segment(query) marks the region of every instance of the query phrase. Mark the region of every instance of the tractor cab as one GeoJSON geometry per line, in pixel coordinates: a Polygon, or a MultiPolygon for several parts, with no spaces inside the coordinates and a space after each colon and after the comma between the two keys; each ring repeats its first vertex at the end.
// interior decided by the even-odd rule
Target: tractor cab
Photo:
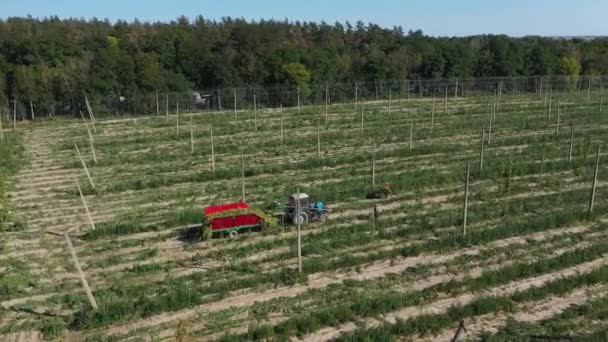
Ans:
{"type": "Polygon", "coordinates": [[[280,206],[284,209],[280,215],[282,223],[305,224],[308,222],[325,222],[327,219],[329,211],[326,203],[322,201],[312,200],[308,194],[304,193],[295,193],[290,195],[286,206],[280,206]]]}

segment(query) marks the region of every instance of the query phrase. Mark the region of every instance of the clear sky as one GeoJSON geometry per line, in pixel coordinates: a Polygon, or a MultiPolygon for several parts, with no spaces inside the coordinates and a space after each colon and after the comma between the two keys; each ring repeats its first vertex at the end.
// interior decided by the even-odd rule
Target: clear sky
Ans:
{"type": "Polygon", "coordinates": [[[405,31],[420,29],[429,35],[458,36],[487,33],[502,33],[514,36],[533,35],[566,36],[608,35],[608,0],[396,0],[164,0],[0,0],[0,17],[23,16],[43,17],[56,15],[62,18],[71,17],[121,19],[132,20],[136,18],[146,21],[169,21],[183,15],[193,18],[200,15],[210,19],[220,19],[225,16],[253,19],[267,18],[314,21],[325,21],[332,24],[337,21],[354,23],[359,20],[376,23],[386,27],[401,25],[405,31]]]}

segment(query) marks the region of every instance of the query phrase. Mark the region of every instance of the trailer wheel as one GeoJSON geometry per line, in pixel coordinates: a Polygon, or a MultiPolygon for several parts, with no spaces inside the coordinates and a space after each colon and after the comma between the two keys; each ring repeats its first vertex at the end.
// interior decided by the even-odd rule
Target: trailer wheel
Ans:
{"type": "Polygon", "coordinates": [[[236,239],[238,236],[238,231],[236,230],[231,230],[229,233],[229,237],[233,239],[236,239]]]}
{"type": "Polygon", "coordinates": [[[319,216],[319,222],[322,223],[326,222],[328,218],[328,215],[324,213],[319,216]]]}

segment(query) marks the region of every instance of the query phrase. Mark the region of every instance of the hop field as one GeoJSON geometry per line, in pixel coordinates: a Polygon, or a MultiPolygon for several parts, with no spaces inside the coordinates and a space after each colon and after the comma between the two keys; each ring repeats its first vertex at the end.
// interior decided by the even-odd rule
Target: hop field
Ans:
{"type": "Polygon", "coordinates": [[[603,338],[608,328],[605,309],[608,291],[607,166],[603,155],[608,128],[603,91],[578,92],[475,94],[465,97],[389,97],[323,105],[145,116],[87,120],[52,119],[18,124],[16,130],[6,129],[1,155],[11,162],[0,181],[2,237],[0,241],[0,334],[3,338],[107,340],[371,340],[449,340],[463,320],[469,337],[500,341],[531,336],[576,336],[586,339],[603,338]],[[298,189],[328,202],[331,210],[329,222],[302,226],[303,271],[297,272],[297,235],[294,227],[277,227],[228,239],[196,240],[185,227],[201,222],[204,206],[245,200],[266,211],[274,200],[283,201],[298,189]],[[385,199],[367,200],[369,190],[389,182],[394,194],[385,199]],[[374,204],[380,212],[374,220],[374,204]]]}

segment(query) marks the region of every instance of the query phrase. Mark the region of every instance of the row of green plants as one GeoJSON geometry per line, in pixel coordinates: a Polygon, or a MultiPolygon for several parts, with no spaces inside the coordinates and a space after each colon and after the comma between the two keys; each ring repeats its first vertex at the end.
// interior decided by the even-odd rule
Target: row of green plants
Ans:
{"type": "Polygon", "coordinates": [[[494,296],[489,295],[481,297],[469,304],[450,308],[446,313],[424,315],[406,320],[399,320],[395,323],[387,323],[375,328],[360,328],[353,332],[339,337],[336,341],[366,341],[375,340],[392,341],[409,336],[432,336],[445,329],[456,325],[460,320],[497,312],[514,312],[519,305],[529,302],[541,300],[550,296],[560,296],[580,287],[608,283],[608,267],[603,267],[588,273],[554,280],[543,285],[518,292],[512,295],[494,296]]]}

